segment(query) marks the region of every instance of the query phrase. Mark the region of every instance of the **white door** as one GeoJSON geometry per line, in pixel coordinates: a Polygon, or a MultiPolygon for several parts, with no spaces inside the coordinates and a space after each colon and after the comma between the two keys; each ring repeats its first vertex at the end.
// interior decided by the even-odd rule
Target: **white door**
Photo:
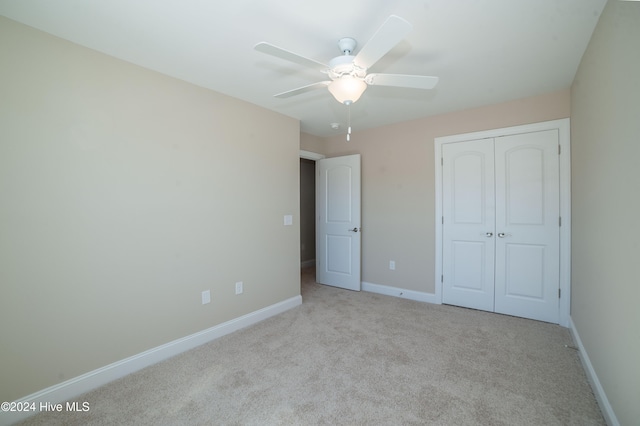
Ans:
{"type": "Polygon", "coordinates": [[[360,204],[360,154],[324,159],[316,161],[316,209],[317,213],[316,240],[316,280],[320,283],[357,291],[361,290],[360,267],[361,241],[360,204]]]}
{"type": "Polygon", "coordinates": [[[553,130],[500,137],[495,139],[496,191],[496,269],[495,308],[496,312],[556,323],[559,321],[559,244],[560,214],[558,132],[553,130]]]}
{"type": "Polygon", "coordinates": [[[559,323],[559,179],[558,134],[557,129],[472,141],[445,144],[442,148],[443,216],[443,303],[451,304],[551,322],[559,323]]]}
{"type": "Polygon", "coordinates": [[[494,185],[494,152],[493,139],[480,140],[447,144],[443,145],[443,278],[443,303],[491,311],[494,311],[494,252],[495,240],[494,236],[495,220],[494,185]]]}

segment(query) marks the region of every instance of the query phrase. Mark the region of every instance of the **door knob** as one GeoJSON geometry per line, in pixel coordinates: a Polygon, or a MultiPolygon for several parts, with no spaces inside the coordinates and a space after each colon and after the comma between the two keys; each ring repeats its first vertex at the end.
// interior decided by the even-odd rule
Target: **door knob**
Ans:
{"type": "Polygon", "coordinates": [[[359,228],[355,227],[352,229],[347,230],[350,232],[356,232],[356,234],[359,230],[359,228]]]}
{"type": "Polygon", "coordinates": [[[501,238],[506,238],[504,237],[509,236],[512,234],[504,233],[498,233],[498,237],[501,238]]]}
{"type": "Polygon", "coordinates": [[[486,232],[485,236],[488,237],[492,237],[493,235],[493,233],[491,232],[486,232]]]}

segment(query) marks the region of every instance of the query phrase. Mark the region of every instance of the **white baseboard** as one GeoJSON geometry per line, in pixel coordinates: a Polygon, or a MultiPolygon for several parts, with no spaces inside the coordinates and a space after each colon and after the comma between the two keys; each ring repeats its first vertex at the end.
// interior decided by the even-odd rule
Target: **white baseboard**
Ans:
{"type": "Polygon", "coordinates": [[[21,403],[35,404],[36,410],[32,412],[0,412],[0,426],[6,426],[24,419],[39,412],[40,403],[47,403],[56,404],[71,400],[84,393],[122,377],[166,359],[241,329],[254,324],[298,306],[303,302],[301,296],[296,296],[291,298],[207,329],[151,349],[76,377],[27,396],[14,402],[21,403]]]}
{"type": "Polygon", "coordinates": [[[362,290],[375,293],[408,299],[423,302],[439,304],[435,294],[404,289],[400,288],[365,282],[362,282],[362,290]]]}
{"type": "Polygon", "coordinates": [[[579,351],[580,358],[587,375],[588,379],[600,408],[606,421],[609,426],[619,426],[620,424],[610,404],[603,388],[598,378],[573,322],[571,316],[569,319],[569,326],[572,337],[579,351]]]}

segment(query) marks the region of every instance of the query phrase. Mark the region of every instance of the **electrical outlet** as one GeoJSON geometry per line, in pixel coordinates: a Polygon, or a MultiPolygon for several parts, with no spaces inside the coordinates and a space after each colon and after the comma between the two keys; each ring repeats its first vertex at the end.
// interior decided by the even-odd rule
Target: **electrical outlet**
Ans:
{"type": "Polygon", "coordinates": [[[207,304],[211,302],[211,299],[210,290],[207,290],[202,292],[202,305],[207,304]]]}
{"type": "Polygon", "coordinates": [[[395,270],[396,264],[395,266],[395,262],[394,260],[390,260],[389,263],[389,269],[391,270],[395,270]]]}
{"type": "Polygon", "coordinates": [[[241,281],[235,283],[235,294],[238,295],[242,293],[243,293],[243,282],[241,281]]]}

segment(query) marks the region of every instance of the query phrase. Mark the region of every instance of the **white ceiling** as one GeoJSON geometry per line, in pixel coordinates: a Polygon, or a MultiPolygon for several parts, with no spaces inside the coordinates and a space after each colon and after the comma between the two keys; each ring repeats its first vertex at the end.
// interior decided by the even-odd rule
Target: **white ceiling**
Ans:
{"type": "Polygon", "coordinates": [[[354,37],[362,47],[391,13],[404,18],[414,26],[412,32],[369,71],[374,72],[440,76],[440,83],[432,91],[371,86],[351,108],[353,131],[560,90],[569,87],[606,0],[325,0],[321,1],[259,0],[0,0],[0,14],[68,40],[162,73],[271,109],[300,120],[302,131],[320,136],[344,133],[348,110],[323,89],[286,99],[273,98],[273,94],[327,79],[324,74],[253,50],[257,42],[265,41],[324,63],[341,54],[336,43],[341,37],[354,37]],[[330,129],[331,122],[342,123],[341,130],[330,129]]]}

